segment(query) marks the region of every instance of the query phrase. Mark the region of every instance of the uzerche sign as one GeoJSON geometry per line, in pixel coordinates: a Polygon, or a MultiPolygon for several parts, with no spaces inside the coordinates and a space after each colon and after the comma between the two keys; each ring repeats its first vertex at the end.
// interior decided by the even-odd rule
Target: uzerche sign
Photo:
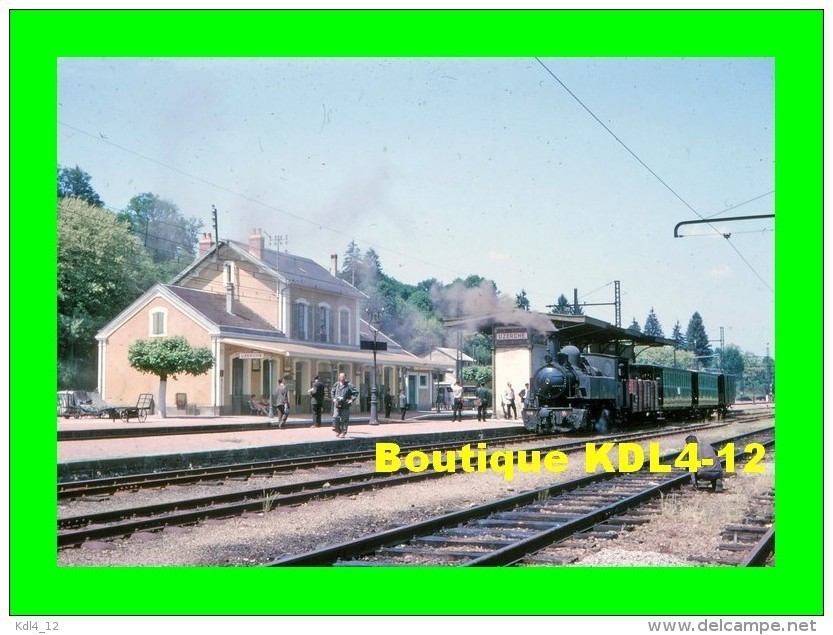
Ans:
{"type": "Polygon", "coordinates": [[[528,329],[521,327],[497,327],[494,334],[495,346],[525,346],[529,344],[529,333],[528,329]]]}

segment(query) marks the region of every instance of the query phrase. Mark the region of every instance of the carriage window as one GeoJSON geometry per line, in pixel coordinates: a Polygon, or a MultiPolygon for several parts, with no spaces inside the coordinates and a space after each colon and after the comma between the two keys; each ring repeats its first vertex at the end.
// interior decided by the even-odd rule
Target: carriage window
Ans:
{"type": "Polygon", "coordinates": [[[155,336],[166,336],[166,311],[163,309],[158,309],[150,312],[150,335],[155,336]]]}

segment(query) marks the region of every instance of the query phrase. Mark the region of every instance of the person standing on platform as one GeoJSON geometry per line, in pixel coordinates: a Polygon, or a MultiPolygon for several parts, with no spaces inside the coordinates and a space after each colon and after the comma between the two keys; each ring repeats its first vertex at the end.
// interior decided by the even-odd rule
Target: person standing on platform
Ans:
{"type": "Polygon", "coordinates": [[[507,382],[507,386],[503,396],[504,398],[506,417],[508,419],[511,412],[512,415],[511,419],[517,419],[517,412],[515,402],[515,393],[513,388],[511,382],[507,382]]]}
{"type": "Polygon", "coordinates": [[[390,418],[393,402],[393,398],[390,392],[390,389],[386,389],[386,392],[384,396],[384,400],[385,418],[388,419],[390,418]]]}
{"type": "Polygon", "coordinates": [[[458,379],[452,387],[452,421],[462,421],[463,397],[463,387],[458,379]]]}
{"type": "Polygon", "coordinates": [[[320,427],[321,423],[323,403],[324,399],[325,386],[320,380],[317,374],[313,379],[312,385],[308,392],[309,392],[311,399],[311,405],[313,416],[313,422],[311,427],[320,427]]]}
{"type": "Polygon", "coordinates": [[[401,411],[401,419],[404,420],[406,412],[408,408],[408,403],[406,394],[404,389],[401,389],[399,396],[399,408],[401,411]]]}
{"type": "Polygon", "coordinates": [[[360,394],[358,389],[347,380],[344,372],[339,374],[337,383],[333,387],[331,393],[334,408],[333,415],[333,429],[338,437],[345,437],[348,429],[350,410],[350,406],[355,398],[360,394]]]}
{"type": "Polygon", "coordinates": [[[480,382],[475,394],[476,395],[475,404],[477,408],[477,413],[478,421],[487,421],[487,412],[489,396],[489,392],[485,387],[484,382],[480,382]]]}
{"type": "Polygon", "coordinates": [[[289,412],[289,407],[287,387],[284,378],[280,378],[278,381],[278,385],[272,396],[272,404],[278,413],[278,428],[282,430],[287,420],[289,412]]]}

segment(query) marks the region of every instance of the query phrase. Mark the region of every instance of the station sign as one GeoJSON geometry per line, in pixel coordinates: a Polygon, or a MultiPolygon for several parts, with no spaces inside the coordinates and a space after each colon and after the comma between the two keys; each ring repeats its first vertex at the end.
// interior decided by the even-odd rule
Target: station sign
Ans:
{"type": "Polygon", "coordinates": [[[494,334],[494,346],[499,347],[524,346],[529,345],[530,341],[529,330],[523,327],[496,327],[494,334]]]}
{"type": "Polygon", "coordinates": [[[244,353],[237,354],[239,359],[263,359],[263,353],[259,352],[248,352],[244,353]]]}

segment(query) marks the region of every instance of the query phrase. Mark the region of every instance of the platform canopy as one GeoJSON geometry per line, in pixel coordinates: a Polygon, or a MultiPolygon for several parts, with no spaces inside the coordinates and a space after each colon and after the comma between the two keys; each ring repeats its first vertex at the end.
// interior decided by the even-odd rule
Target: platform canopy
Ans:
{"type": "Polygon", "coordinates": [[[634,330],[622,328],[601,320],[584,315],[547,314],[556,330],[554,337],[558,340],[559,346],[571,344],[581,349],[589,347],[592,352],[619,355],[638,346],[652,347],[659,346],[677,346],[677,341],[670,339],[647,335],[634,330]]]}

